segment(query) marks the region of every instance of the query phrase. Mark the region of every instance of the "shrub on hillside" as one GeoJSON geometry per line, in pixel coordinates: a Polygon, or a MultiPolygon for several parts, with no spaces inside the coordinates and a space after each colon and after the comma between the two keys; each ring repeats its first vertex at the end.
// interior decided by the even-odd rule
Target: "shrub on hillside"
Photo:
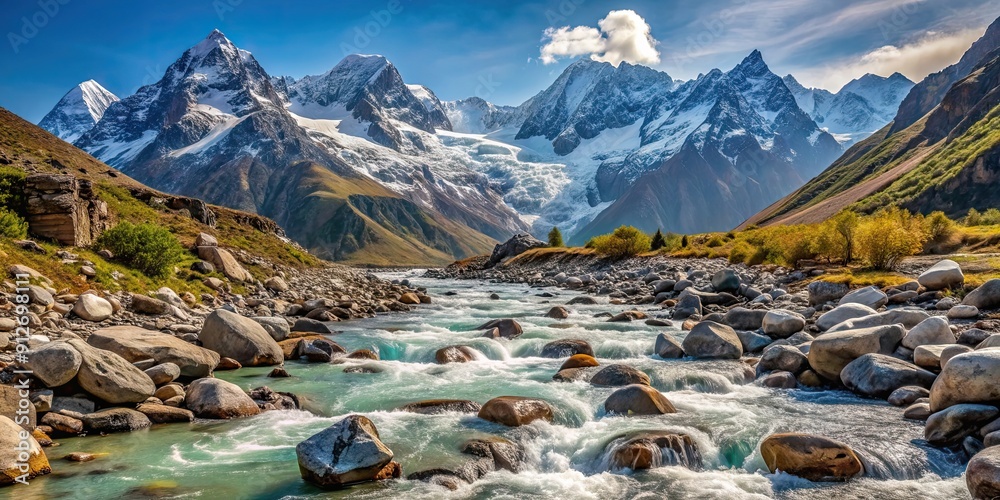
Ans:
{"type": "Polygon", "coordinates": [[[904,257],[916,254],[927,240],[927,236],[919,220],[911,215],[908,211],[890,207],[871,216],[864,218],[857,231],[857,242],[859,254],[872,268],[879,270],[893,270],[904,257]]]}
{"type": "Polygon", "coordinates": [[[1000,224],[1000,211],[996,208],[990,208],[982,213],[982,225],[996,225],[1000,224]]]}
{"type": "Polygon", "coordinates": [[[0,167],[0,208],[5,208],[22,217],[26,215],[25,181],[26,175],[24,171],[16,168],[3,166],[5,167],[0,167]]]}
{"type": "Polygon", "coordinates": [[[955,223],[950,219],[941,211],[935,211],[928,215],[924,220],[925,231],[930,240],[937,243],[943,242],[949,239],[955,231],[955,223]]]}
{"type": "Polygon", "coordinates": [[[184,249],[173,235],[165,228],[151,224],[141,224],[137,225],[127,222],[121,222],[116,226],[102,234],[97,242],[97,247],[109,249],[114,255],[116,259],[152,278],[164,277],[170,273],[172,267],[183,257],[184,249]]]}
{"type": "Polygon", "coordinates": [[[982,225],[982,216],[979,211],[974,208],[970,208],[966,215],[963,219],[963,224],[970,227],[982,225]]]}
{"type": "Polygon", "coordinates": [[[665,239],[660,229],[658,228],[651,241],[651,250],[656,251],[664,248],[667,244],[665,239]]]}
{"type": "Polygon", "coordinates": [[[27,237],[27,233],[28,225],[26,221],[13,211],[4,207],[0,207],[0,236],[15,239],[23,239],[27,237]]]}
{"type": "Polygon", "coordinates": [[[601,254],[616,259],[621,259],[634,256],[650,250],[651,242],[650,237],[634,227],[630,226],[621,226],[612,233],[595,237],[587,245],[601,254]]]}

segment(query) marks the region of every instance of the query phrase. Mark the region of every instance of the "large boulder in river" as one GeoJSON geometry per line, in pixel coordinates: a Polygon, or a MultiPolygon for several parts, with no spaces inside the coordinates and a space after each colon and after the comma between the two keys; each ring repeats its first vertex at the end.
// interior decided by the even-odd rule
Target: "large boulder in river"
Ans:
{"type": "Polygon", "coordinates": [[[760,451],[766,465],[772,473],[780,471],[814,481],[843,481],[862,473],[864,469],[861,461],[852,449],[844,443],[822,436],[797,433],[770,434],[760,445],[760,451]]]}
{"type": "Polygon", "coordinates": [[[628,416],[635,415],[657,415],[677,412],[665,396],[657,390],[647,385],[641,384],[633,384],[621,388],[612,393],[606,400],[604,404],[606,412],[628,416]]]}
{"type": "Polygon", "coordinates": [[[666,333],[660,333],[656,338],[654,345],[654,353],[665,359],[673,359],[680,358],[684,356],[683,348],[680,342],[675,339],[673,335],[666,333]]]}
{"type": "Polygon", "coordinates": [[[554,413],[552,407],[545,401],[540,399],[514,396],[501,396],[492,399],[483,404],[478,414],[479,418],[511,427],[526,425],[536,420],[552,421],[554,413]]]}
{"type": "Polygon", "coordinates": [[[835,283],[823,281],[814,281],[807,286],[809,300],[809,305],[813,306],[840,299],[850,291],[848,285],[841,283],[835,283]]]}
{"type": "Polygon", "coordinates": [[[954,344],[957,340],[950,328],[948,319],[940,316],[932,316],[919,323],[907,332],[902,341],[902,345],[907,348],[913,350],[920,346],[927,345],[954,344]]]}
{"type": "Polygon", "coordinates": [[[591,378],[590,383],[594,385],[614,387],[636,384],[650,385],[650,379],[648,375],[630,366],[621,364],[611,364],[602,369],[591,378]]]}
{"type": "Polygon", "coordinates": [[[202,378],[191,383],[186,390],[185,399],[186,406],[199,418],[220,419],[228,419],[255,415],[260,413],[260,409],[250,396],[235,384],[214,378],[202,378]]]}
{"type": "Polygon", "coordinates": [[[779,344],[768,347],[763,352],[757,366],[757,371],[760,373],[775,371],[784,371],[797,374],[803,371],[809,367],[808,360],[805,354],[799,348],[789,345],[783,345],[779,344]]]}
{"type": "Polygon", "coordinates": [[[435,360],[437,364],[459,363],[472,362],[482,355],[474,348],[467,346],[448,346],[440,349],[435,352],[435,360]]]}
{"type": "MultiPolygon", "coordinates": [[[[387,474],[383,471],[391,465],[394,454],[381,440],[375,425],[368,418],[358,415],[350,415],[317,434],[310,437],[296,446],[296,454],[301,475],[304,480],[323,488],[340,488],[352,484],[396,477],[399,474],[387,474]]],[[[399,467],[393,467],[393,471],[399,471],[399,467]]]]}
{"type": "Polygon", "coordinates": [[[937,446],[950,446],[960,444],[966,437],[975,433],[985,424],[995,419],[1000,412],[996,407],[990,405],[974,404],[957,404],[930,415],[926,422],[924,434],[928,443],[937,446]]]}
{"type": "Polygon", "coordinates": [[[974,499],[979,500],[992,499],[1000,497],[1000,446],[993,446],[980,451],[969,461],[966,471],[966,483],[970,493],[974,499]]]}
{"type": "Polygon", "coordinates": [[[153,358],[157,364],[170,363],[177,365],[181,370],[181,375],[189,377],[203,377],[210,376],[220,360],[220,354],[184,341],[174,336],[134,326],[116,326],[95,331],[86,341],[95,347],[113,352],[133,363],[153,358]]]}
{"type": "Polygon", "coordinates": [[[887,295],[875,286],[869,286],[852,291],[845,295],[839,300],[838,305],[842,305],[850,303],[862,304],[877,310],[880,307],[885,305],[888,301],[887,295]]]}
{"type": "Polygon", "coordinates": [[[15,484],[20,477],[25,482],[38,476],[50,473],[51,468],[43,449],[31,434],[23,429],[8,417],[0,415],[0,446],[4,451],[0,456],[0,486],[15,484]],[[27,460],[19,460],[21,452],[26,456],[27,460]],[[21,468],[22,464],[27,464],[27,471],[21,468]],[[20,451],[19,446],[27,448],[20,451]]]}
{"type": "Polygon", "coordinates": [[[532,249],[547,246],[545,242],[541,241],[526,233],[520,233],[515,235],[505,242],[500,244],[496,245],[487,264],[488,267],[492,267],[504,260],[513,257],[532,249]]]}
{"type": "Polygon", "coordinates": [[[1000,308],[1000,279],[991,279],[965,296],[962,302],[963,305],[969,305],[974,306],[981,310],[995,309],[1000,308]]]}
{"type": "Polygon", "coordinates": [[[446,399],[434,399],[414,402],[406,404],[398,408],[401,411],[422,414],[438,414],[450,412],[463,413],[477,413],[481,408],[481,404],[468,400],[446,399]]]}
{"type": "Polygon", "coordinates": [[[829,380],[839,380],[841,371],[852,361],[865,354],[871,353],[888,354],[893,353],[905,334],[905,329],[900,325],[891,325],[827,333],[818,337],[811,343],[808,355],[809,364],[816,373],[829,380]]]}
{"type": "Polygon", "coordinates": [[[829,329],[836,325],[848,320],[867,316],[877,314],[877,311],[863,304],[849,303],[848,304],[840,305],[833,309],[821,315],[816,321],[816,325],[820,330],[824,331],[829,329]]]}
{"type": "Polygon", "coordinates": [[[764,333],[773,338],[782,339],[786,338],[802,330],[805,326],[805,319],[801,314],[783,309],[773,309],[765,313],[762,322],[762,326],[764,333]]]}
{"type": "Polygon", "coordinates": [[[87,392],[111,404],[137,403],[144,401],[154,393],[156,388],[151,379],[141,370],[114,352],[96,348],[79,339],[72,339],[67,342],[81,354],[82,360],[76,377],[77,383],[87,392]]]}
{"type": "Polygon", "coordinates": [[[606,448],[605,455],[609,457],[608,464],[611,470],[627,469],[636,470],[642,470],[666,466],[680,465],[692,470],[700,470],[703,465],[701,456],[696,444],[689,435],[668,431],[639,431],[617,437],[610,442],[606,448]]]}
{"type": "Polygon", "coordinates": [[[937,412],[956,404],[965,403],[996,404],[1000,398],[1000,348],[985,348],[952,357],[943,367],[941,372],[931,388],[930,401],[931,410],[937,412]]]}
{"type": "Polygon", "coordinates": [[[199,339],[204,347],[218,353],[222,356],[234,359],[244,366],[265,366],[281,364],[285,358],[279,345],[262,326],[253,320],[224,309],[216,309],[206,319],[199,335],[199,339]]]}
{"type": "Polygon", "coordinates": [[[847,320],[837,324],[830,328],[827,332],[834,332],[861,329],[896,324],[900,324],[905,328],[912,328],[929,317],[931,316],[925,311],[917,309],[893,309],[867,316],[847,320]]]}
{"type": "Polygon", "coordinates": [[[80,353],[66,342],[57,341],[44,344],[37,349],[28,353],[26,367],[33,372],[33,376],[49,387],[58,387],[70,382],[77,374],[82,362],[82,357],[80,353]]]}
{"type": "Polygon", "coordinates": [[[743,348],[739,337],[731,327],[710,321],[702,321],[695,325],[688,333],[682,343],[682,348],[687,356],[710,359],[739,359],[743,353],[743,348]]]}
{"type": "Polygon", "coordinates": [[[917,280],[920,285],[929,290],[939,290],[961,286],[964,282],[964,275],[959,264],[949,259],[946,259],[939,262],[919,275],[917,280]]]}
{"type": "Polygon", "coordinates": [[[492,320],[476,327],[475,330],[488,330],[484,336],[497,338],[512,339],[519,337],[523,332],[521,325],[516,320],[510,319],[499,319],[492,320]]]}
{"type": "Polygon", "coordinates": [[[540,356],[547,358],[562,358],[572,356],[578,354],[585,354],[590,356],[594,356],[594,352],[591,346],[587,341],[578,339],[560,339],[548,343],[543,348],[540,356]]]}
{"type": "Polygon", "coordinates": [[[847,388],[859,394],[872,397],[885,398],[898,388],[906,386],[917,386],[925,388],[930,388],[936,378],[934,374],[915,365],[888,355],[873,353],[869,353],[861,356],[847,364],[840,374],[841,380],[847,388]]]}

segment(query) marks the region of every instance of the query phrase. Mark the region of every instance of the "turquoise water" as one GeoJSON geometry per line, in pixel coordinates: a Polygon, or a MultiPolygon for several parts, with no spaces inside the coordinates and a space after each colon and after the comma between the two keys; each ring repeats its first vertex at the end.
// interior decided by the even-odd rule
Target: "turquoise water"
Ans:
{"type": "Polygon", "coordinates": [[[679,331],[635,323],[607,323],[595,313],[625,311],[625,305],[569,306],[573,314],[563,321],[542,317],[551,306],[566,303],[574,294],[560,291],[554,299],[535,296],[542,291],[521,285],[423,279],[412,273],[386,276],[408,277],[416,284],[428,287],[435,302],[407,315],[392,315],[341,324],[333,339],[348,349],[377,349],[383,360],[328,364],[287,363],[292,379],[268,379],[266,368],[247,368],[218,375],[247,389],[263,385],[302,396],[309,411],[270,412],[237,421],[163,425],[137,433],[60,440],[60,447],[46,449],[55,473],[32,481],[31,486],[0,489],[0,497],[25,499],[184,498],[224,499],[317,498],[664,498],[967,498],[960,457],[924,445],[921,424],[902,420],[900,409],[838,391],[774,390],[748,383],[745,365],[737,361],[664,361],[652,355],[653,340],[660,331],[679,331]],[[495,472],[454,492],[420,482],[397,480],[332,493],[316,489],[299,479],[294,445],[350,413],[362,413],[372,419],[407,474],[429,468],[455,466],[463,459],[457,450],[467,438],[496,433],[525,444],[529,461],[523,473],[495,472]],[[546,343],[562,337],[588,340],[602,363],[621,362],[645,371],[678,409],[676,414],[644,418],[606,417],[602,403],[613,390],[583,383],[558,383],[550,380],[562,361],[536,357],[546,343]],[[756,448],[769,433],[786,431],[817,432],[849,443],[863,456],[870,476],[843,484],[816,484],[786,475],[769,475],[756,448]],[[620,433],[642,429],[665,429],[688,433],[697,442],[706,465],[702,472],[669,466],[632,474],[607,472],[604,447],[620,433]],[[556,420],[512,430],[465,414],[423,415],[392,411],[403,403],[434,398],[458,398],[484,402],[501,394],[543,397],[556,407],[556,420]],[[491,318],[516,317],[526,333],[513,341],[484,339],[471,329],[491,318]],[[469,345],[485,353],[484,359],[465,364],[435,365],[434,351],[454,344],[469,345]],[[60,459],[73,450],[104,454],[95,461],[79,464],[60,459]],[[347,366],[377,367],[381,373],[343,373],[347,366]],[[488,300],[495,291],[502,299],[488,300]]]}

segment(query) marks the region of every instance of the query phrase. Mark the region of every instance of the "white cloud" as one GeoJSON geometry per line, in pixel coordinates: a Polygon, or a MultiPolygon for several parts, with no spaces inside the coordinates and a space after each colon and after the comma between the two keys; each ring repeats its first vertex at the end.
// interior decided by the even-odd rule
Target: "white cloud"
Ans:
{"type": "Polygon", "coordinates": [[[844,60],[830,65],[792,72],[806,86],[816,86],[836,91],[849,81],[866,73],[887,76],[895,72],[901,73],[917,83],[928,75],[958,61],[971,44],[983,34],[985,28],[974,28],[951,33],[928,32],[914,42],[900,45],[886,45],[854,58],[844,60]]]}
{"type": "Polygon", "coordinates": [[[598,22],[599,29],[587,26],[552,28],[546,29],[543,40],[549,40],[541,49],[540,58],[545,65],[555,63],[559,57],[575,57],[589,54],[592,60],[608,62],[616,66],[623,61],[631,63],[650,65],[660,63],[660,54],[656,47],[659,43],[650,34],[650,25],[633,10],[612,11],[603,19],[598,22]]]}

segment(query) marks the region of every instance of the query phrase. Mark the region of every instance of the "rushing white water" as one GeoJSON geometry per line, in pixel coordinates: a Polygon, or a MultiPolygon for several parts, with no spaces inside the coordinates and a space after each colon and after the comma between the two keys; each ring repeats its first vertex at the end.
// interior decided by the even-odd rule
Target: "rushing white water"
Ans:
{"type": "Polygon", "coordinates": [[[294,392],[305,399],[307,411],[276,411],[237,421],[173,424],[131,434],[67,439],[47,451],[55,472],[25,487],[0,490],[0,494],[26,498],[383,498],[394,495],[403,498],[843,498],[967,498],[961,455],[929,447],[922,440],[923,425],[901,419],[901,409],[839,391],[776,390],[748,383],[746,364],[738,361],[663,360],[651,354],[657,333],[677,330],[634,323],[608,323],[594,314],[627,309],[613,305],[571,306],[570,318],[556,321],[542,316],[550,307],[567,302],[574,294],[560,291],[554,299],[535,296],[541,291],[520,285],[421,279],[411,272],[410,281],[428,288],[435,302],[410,313],[337,324],[341,331],[332,338],[349,350],[367,348],[379,351],[382,361],[351,360],[344,364],[286,363],[292,379],[268,379],[264,367],[216,374],[247,389],[267,384],[273,390],[294,392]],[[495,472],[454,492],[423,482],[401,480],[354,487],[345,491],[323,492],[299,479],[294,445],[350,413],[362,413],[372,419],[407,474],[434,467],[455,467],[465,459],[458,451],[465,440],[487,434],[499,434],[525,445],[528,463],[523,473],[495,472]],[[614,389],[594,387],[585,382],[561,383],[550,379],[563,361],[537,357],[545,343],[565,337],[589,341],[600,361],[628,364],[646,372],[677,409],[675,414],[637,418],[605,415],[602,403],[614,389]],[[772,432],[810,431],[850,443],[864,460],[868,476],[845,483],[814,483],[784,474],[769,475],[757,449],[761,440],[772,432]],[[608,471],[605,447],[616,437],[635,430],[668,430],[686,433],[696,441],[705,465],[699,472],[672,465],[635,473],[608,471]],[[468,399],[482,403],[501,394],[544,398],[556,408],[556,420],[513,429],[483,421],[472,414],[421,415],[393,410],[404,403],[433,398],[468,399]],[[471,330],[488,319],[515,317],[523,326],[525,334],[516,340],[491,340],[471,330]],[[483,359],[464,364],[434,365],[434,351],[448,345],[469,345],[485,353],[483,359]],[[73,450],[108,454],[80,465],[58,459],[73,450]],[[344,373],[346,366],[376,367],[380,373],[344,373]],[[487,298],[495,291],[501,300],[487,298]]]}

